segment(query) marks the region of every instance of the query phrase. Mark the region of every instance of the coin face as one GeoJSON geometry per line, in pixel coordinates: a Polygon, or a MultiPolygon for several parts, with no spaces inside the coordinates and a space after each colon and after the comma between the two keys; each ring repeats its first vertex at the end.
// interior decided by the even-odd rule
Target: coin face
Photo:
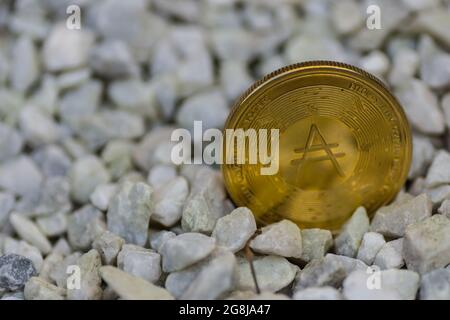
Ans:
{"type": "MultiPolygon", "coordinates": [[[[410,128],[401,106],[380,81],[364,71],[352,66],[333,62],[318,61],[289,66],[273,72],[252,86],[236,103],[225,125],[225,129],[279,130],[279,155],[277,159],[278,171],[274,174],[261,174],[262,163],[236,163],[224,162],[222,168],[225,184],[232,200],[239,206],[247,206],[252,210],[259,223],[266,224],[289,218],[303,228],[324,228],[337,231],[358,206],[364,206],[369,214],[392,200],[405,182],[411,161],[412,146],[410,128]]],[[[244,145],[250,150],[249,141],[244,145]]]]}

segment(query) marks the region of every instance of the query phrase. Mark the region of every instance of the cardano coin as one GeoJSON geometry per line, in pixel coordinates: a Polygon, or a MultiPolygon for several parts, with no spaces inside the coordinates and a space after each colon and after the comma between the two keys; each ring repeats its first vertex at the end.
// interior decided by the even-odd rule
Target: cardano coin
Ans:
{"type": "MultiPolygon", "coordinates": [[[[236,103],[226,122],[225,131],[240,129],[246,133],[248,129],[261,130],[279,129],[278,171],[273,174],[260,174],[264,163],[244,161],[225,161],[222,167],[225,184],[231,198],[236,205],[251,208],[259,224],[268,224],[287,218],[303,228],[325,228],[337,232],[358,206],[364,206],[370,215],[394,198],[406,180],[411,161],[412,148],[410,127],[400,104],[383,84],[373,76],[358,68],[337,62],[317,61],[287,66],[268,75],[253,85],[236,103]]],[[[247,139],[244,145],[247,153],[256,145],[247,139]]],[[[237,147],[238,139],[229,139],[224,145],[233,144],[237,147]]],[[[244,159],[249,159],[249,152],[244,159]]]]}

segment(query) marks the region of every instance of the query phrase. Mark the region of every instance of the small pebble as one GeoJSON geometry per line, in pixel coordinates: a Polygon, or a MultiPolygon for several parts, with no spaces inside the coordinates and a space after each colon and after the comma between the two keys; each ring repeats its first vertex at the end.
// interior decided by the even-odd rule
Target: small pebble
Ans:
{"type": "Polygon", "coordinates": [[[351,218],[346,222],[342,228],[341,232],[335,240],[336,253],[346,256],[351,257],[355,257],[357,253],[363,237],[366,232],[368,231],[370,222],[366,211],[364,207],[359,207],[353,214],[351,218]]]}
{"type": "Polygon", "coordinates": [[[102,263],[108,265],[115,265],[117,256],[125,243],[125,240],[111,232],[107,230],[96,237],[92,245],[92,247],[98,251],[102,259],[102,263]]]}
{"type": "Polygon", "coordinates": [[[157,282],[161,276],[161,256],[157,253],[152,250],[141,247],[134,245],[128,244],[124,244],[122,248],[117,257],[117,266],[121,269],[130,274],[144,279],[152,283],[157,282]]]}
{"type": "Polygon", "coordinates": [[[26,283],[29,279],[37,274],[32,262],[28,259],[22,256],[14,254],[6,254],[0,257],[0,288],[13,291],[23,288],[26,283]]]}
{"type": "Polygon", "coordinates": [[[314,259],[319,259],[324,257],[326,253],[330,250],[333,245],[333,240],[331,232],[328,230],[314,228],[312,229],[305,229],[301,230],[302,240],[302,246],[303,250],[301,260],[307,263],[314,259]]]}

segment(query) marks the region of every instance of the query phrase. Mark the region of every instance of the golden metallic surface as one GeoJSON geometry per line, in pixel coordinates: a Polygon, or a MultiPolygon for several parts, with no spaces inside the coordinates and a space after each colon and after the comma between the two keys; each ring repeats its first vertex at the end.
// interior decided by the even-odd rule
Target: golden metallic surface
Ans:
{"type": "Polygon", "coordinates": [[[225,125],[225,129],[280,129],[279,170],[276,175],[260,175],[261,164],[223,164],[222,169],[227,190],[236,205],[250,207],[260,224],[272,223],[285,218],[292,220],[303,228],[324,228],[337,231],[358,206],[364,206],[370,214],[393,199],[405,182],[410,165],[412,149],[410,128],[402,108],[394,97],[378,79],[358,68],[336,62],[318,61],[288,66],[272,73],[253,85],[236,103],[225,125]]]}

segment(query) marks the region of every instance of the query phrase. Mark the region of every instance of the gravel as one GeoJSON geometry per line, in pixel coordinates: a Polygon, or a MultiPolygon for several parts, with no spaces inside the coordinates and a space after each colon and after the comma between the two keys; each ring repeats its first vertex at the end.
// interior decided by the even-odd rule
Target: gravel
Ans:
{"type": "Polygon", "coordinates": [[[450,163],[448,133],[450,126],[450,12],[446,1],[431,0],[374,1],[382,11],[382,30],[367,29],[367,0],[262,2],[182,1],[105,0],[80,2],[82,29],[70,30],[64,22],[67,1],[15,1],[10,5],[0,5],[1,44],[0,49],[0,254],[0,299],[275,299],[447,299],[450,232],[450,163]],[[286,220],[265,226],[257,225],[253,213],[245,207],[235,208],[224,189],[223,176],[216,166],[185,164],[178,166],[171,162],[172,132],[178,126],[192,131],[193,120],[203,120],[203,128],[222,129],[233,103],[255,80],[287,64],[320,59],[332,59],[357,65],[378,76],[399,99],[411,124],[413,137],[412,163],[405,186],[395,201],[381,208],[369,218],[361,207],[340,230],[303,229],[286,220]],[[81,289],[67,289],[68,266],[79,266],[82,272],[81,289]],[[257,295],[244,248],[250,242],[257,279],[262,291],[257,295]],[[381,272],[381,290],[368,290],[369,265],[381,272]]]}

